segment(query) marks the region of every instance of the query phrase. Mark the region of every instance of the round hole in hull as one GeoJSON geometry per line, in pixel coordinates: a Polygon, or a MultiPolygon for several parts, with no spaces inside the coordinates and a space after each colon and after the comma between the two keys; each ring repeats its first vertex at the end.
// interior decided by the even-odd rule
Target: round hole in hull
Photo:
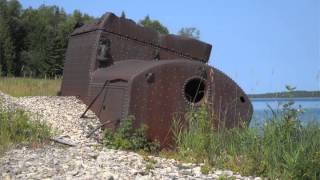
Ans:
{"type": "Polygon", "coordinates": [[[187,101],[191,103],[196,103],[200,102],[203,98],[205,94],[205,91],[206,85],[204,80],[200,78],[193,78],[189,80],[188,80],[184,87],[184,95],[187,101]]]}
{"type": "Polygon", "coordinates": [[[245,103],[245,98],[242,96],[240,96],[240,101],[243,103],[245,103]]]}

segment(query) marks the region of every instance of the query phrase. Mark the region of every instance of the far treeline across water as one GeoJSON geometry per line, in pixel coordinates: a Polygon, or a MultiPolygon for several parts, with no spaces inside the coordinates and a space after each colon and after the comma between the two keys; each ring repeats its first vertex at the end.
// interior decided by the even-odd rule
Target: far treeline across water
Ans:
{"type": "MultiPolygon", "coordinates": [[[[43,5],[36,9],[30,8],[23,9],[18,0],[0,0],[0,76],[15,76],[42,77],[54,77],[61,76],[63,71],[63,67],[68,40],[71,33],[76,25],[94,22],[97,18],[82,13],[78,10],[73,11],[71,14],[67,14],[64,9],[56,6],[49,6],[43,5]]],[[[138,22],[138,24],[151,28],[161,33],[166,34],[170,33],[168,29],[157,20],[152,20],[148,15],[138,22]]],[[[200,35],[200,31],[193,27],[186,27],[181,29],[178,33],[180,35],[198,39],[200,35]]],[[[126,18],[126,14],[122,12],[121,17],[126,18]]]]}
{"type": "Polygon", "coordinates": [[[313,98],[320,98],[320,91],[294,91],[290,92],[279,92],[273,93],[255,94],[250,94],[249,97],[252,98],[313,98]]]}

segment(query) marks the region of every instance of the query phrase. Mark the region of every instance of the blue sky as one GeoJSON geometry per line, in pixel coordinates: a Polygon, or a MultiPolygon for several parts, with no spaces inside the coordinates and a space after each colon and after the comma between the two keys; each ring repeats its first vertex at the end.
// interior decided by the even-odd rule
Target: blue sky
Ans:
{"type": "Polygon", "coordinates": [[[125,11],[127,17],[136,21],[149,14],[152,19],[156,19],[168,27],[171,33],[177,33],[181,27],[195,27],[200,29],[200,39],[214,45],[209,64],[223,71],[233,79],[248,93],[257,93],[279,91],[285,90],[285,85],[294,86],[301,90],[320,90],[320,0],[214,0],[199,0],[195,1],[171,0],[152,1],[148,0],[78,0],[20,0],[24,8],[31,6],[35,8],[42,4],[59,6],[69,13],[76,9],[98,18],[107,11],[120,15],[121,11],[125,11]]]}

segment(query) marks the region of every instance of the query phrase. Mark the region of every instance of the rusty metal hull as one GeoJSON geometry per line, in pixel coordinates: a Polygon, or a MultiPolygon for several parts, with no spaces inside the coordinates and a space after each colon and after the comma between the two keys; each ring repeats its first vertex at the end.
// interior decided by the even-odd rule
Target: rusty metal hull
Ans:
{"type": "Polygon", "coordinates": [[[214,114],[216,118],[214,126],[225,125],[230,128],[238,126],[242,123],[246,123],[250,120],[252,112],[252,107],[250,101],[240,87],[234,82],[220,71],[203,63],[181,59],[175,60],[151,61],[131,60],[117,63],[113,66],[98,71],[93,74],[92,82],[89,86],[89,99],[93,99],[102,87],[105,81],[108,80],[112,82],[105,89],[100,98],[91,109],[100,117],[102,122],[113,121],[107,128],[115,129],[122,118],[132,114],[135,118],[135,124],[138,128],[141,124],[146,124],[149,128],[148,137],[152,139],[157,139],[163,145],[169,144],[172,140],[170,131],[174,117],[179,117],[183,119],[185,114],[191,106],[198,106],[205,103],[214,114]],[[197,90],[192,88],[199,85],[199,83],[204,85],[200,89],[204,91],[199,97],[189,98],[188,95],[192,96],[192,92],[197,90]],[[190,85],[187,83],[195,83],[190,85]]]}
{"type": "Polygon", "coordinates": [[[116,17],[115,15],[106,13],[98,22],[75,29],[70,39],[66,57],[62,87],[62,95],[68,95],[77,96],[88,105],[92,104],[91,110],[99,117],[102,123],[109,122],[105,128],[116,129],[123,118],[130,115],[135,117],[134,125],[138,128],[142,123],[148,126],[148,137],[153,140],[157,139],[164,147],[172,142],[172,136],[170,131],[174,117],[180,117],[183,122],[185,113],[191,108],[206,104],[214,117],[213,126],[217,127],[221,125],[231,128],[250,121],[252,113],[252,104],[244,92],[233,80],[217,69],[206,64],[209,58],[212,46],[197,40],[170,35],[162,35],[150,29],[136,25],[133,21],[116,17]],[[98,96],[97,101],[92,101],[98,96]]]}

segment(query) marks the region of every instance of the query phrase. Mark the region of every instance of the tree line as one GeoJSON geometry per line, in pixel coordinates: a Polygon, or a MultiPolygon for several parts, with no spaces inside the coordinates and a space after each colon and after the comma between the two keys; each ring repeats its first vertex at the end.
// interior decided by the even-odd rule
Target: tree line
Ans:
{"type": "Polygon", "coordinates": [[[251,98],[296,98],[315,97],[320,97],[320,91],[292,91],[290,92],[278,92],[272,93],[256,94],[252,94],[248,96],[251,98]]]}
{"type": "MultiPolygon", "coordinates": [[[[63,67],[68,40],[68,38],[77,23],[88,23],[96,19],[95,18],[77,10],[70,14],[67,14],[64,9],[56,6],[49,6],[43,5],[36,9],[30,7],[25,9],[23,9],[20,3],[16,0],[0,0],[0,75],[5,76],[19,76],[46,77],[60,76],[62,75],[63,67]]],[[[150,27],[160,32],[161,33],[168,34],[169,30],[157,20],[151,20],[149,16],[147,16],[137,23],[141,25],[150,27]]],[[[181,35],[195,38],[199,38],[199,31],[194,28],[183,28],[177,33],[181,35]]],[[[123,11],[121,16],[125,18],[125,14],[123,11]]]]}
{"type": "Polygon", "coordinates": [[[36,77],[47,76],[62,75],[63,63],[69,35],[77,22],[85,23],[93,20],[93,18],[76,10],[72,14],[68,15],[63,9],[56,6],[47,6],[43,5],[36,9],[31,8],[23,9],[20,3],[16,0],[0,0],[0,58],[1,74],[7,76],[19,76],[26,75],[36,77]]]}

